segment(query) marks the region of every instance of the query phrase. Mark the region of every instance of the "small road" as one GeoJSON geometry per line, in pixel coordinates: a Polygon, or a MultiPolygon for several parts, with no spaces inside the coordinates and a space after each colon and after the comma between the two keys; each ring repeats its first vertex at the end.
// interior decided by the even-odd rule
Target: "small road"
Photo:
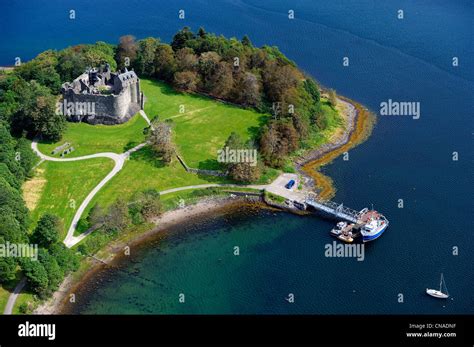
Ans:
{"type": "Polygon", "coordinates": [[[83,234],[77,237],[73,236],[78,222],[87,206],[103,186],[108,182],[122,169],[125,162],[130,155],[132,153],[140,149],[147,144],[143,143],[122,154],[118,154],[109,152],[93,154],[84,156],[68,158],[57,158],[48,156],[39,151],[36,139],[31,145],[32,150],[43,160],[47,161],[66,162],[86,160],[94,158],[107,158],[112,159],[115,163],[114,168],[108,173],[106,177],[101,180],[98,185],[94,187],[81,204],[75,214],[66,236],[64,243],[68,248],[70,248],[82,240],[88,233],[83,234]]]}
{"type": "Polygon", "coordinates": [[[145,110],[140,110],[139,112],[141,116],[142,116],[149,126],[151,126],[151,122],[150,120],[144,111],[145,110]]]}
{"type": "Polygon", "coordinates": [[[21,291],[24,287],[26,284],[26,277],[23,277],[18,283],[9,297],[6,305],[4,310],[4,314],[7,315],[12,314],[13,308],[17,298],[21,291]]]}
{"type": "MultiPolygon", "coordinates": [[[[44,154],[39,150],[37,140],[34,140],[31,144],[32,150],[41,158],[41,162],[45,161],[64,162],[68,162],[86,160],[96,158],[108,158],[113,160],[115,164],[113,168],[106,177],[101,180],[86,197],[79,207],[74,216],[65,238],[63,242],[69,249],[81,241],[91,233],[94,229],[92,228],[78,236],[74,236],[77,224],[85,210],[94,197],[123,167],[125,162],[133,152],[135,152],[147,145],[147,143],[140,144],[124,153],[119,154],[110,152],[99,153],[77,157],[63,158],[52,157],[44,154]]],[[[194,189],[200,189],[212,187],[242,187],[262,190],[267,188],[269,185],[250,185],[246,186],[227,184],[204,184],[200,185],[193,185],[169,189],[159,192],[163,195],[179,191],[194,189]]],[[[16,300],[26,283],[26,278],[23,277],[10,295],[3,314],[11,314],[16,300]]],[[[139,113],[145,120],[151,127],[151,122],[144,111],[140,109],[139,113]]]]}
{"type": "MultiPolygon", "coordinates": [[[[115,164],[111,172],[103,179],[99,183],[87,196],[81,204],[75,214],[66,236],[63,242],[68,248],[72,247],[83,239],[93,231],[92,228],[86,232],[76,237],[74,234],[77,224],[87,206],[102,187],[116,175],[123,167],[125,162],[132,153],[137,151],[147,145],[147,143],[140,144],[124,153],[120,154],[109,152],[99,153],[77,157],[65,158],[57,158],[46,155],[39,151],[37,140],[34,140],[31,145],[32,150],[39,156],[41,160],[35,167],[44,161],[66,162],[86,160],[94,158],[108,158],[113,160],[115,164]]],[[[26,283],[26,278],[23,277],[10,295],[6,306],[4,310],[4,314],[11,314],[17,298],[26,283]]],[[[142,109],[139,113],[144,118],[148,125],[152,125],[145,112],[142,109]]]]}
{"type": "Polygon", "coordinates": [[[222,184],[203,184],[201,185],[194,185],[181,187],[160,191],[160,195],[163,195],[171,193],[185,190],[196,189],[201,189],[215,187],[219,187],[240,188],[249,188],[261,190],[266,189],[267,185],[244,185],[222,184]]]}

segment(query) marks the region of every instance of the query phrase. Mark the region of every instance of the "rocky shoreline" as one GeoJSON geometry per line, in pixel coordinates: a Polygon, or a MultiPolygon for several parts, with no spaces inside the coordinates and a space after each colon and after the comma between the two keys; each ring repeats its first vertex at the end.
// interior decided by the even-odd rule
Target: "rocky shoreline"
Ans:
{"type": "Polygon", "coordinates": [[[41,304],[34,310],[33,314],[61,314],[68,313],[63,311],[65,301],[69,299],[69,295],[86,282],[105,266],[112,266],[122,258],[124,247],[127,246],[131,249],[138,246],[163,231],[176,226],[185,221],[189,222],[190,219],[201,218],[207,215],[222,211],[229,211],[233,209],[239,210],[243,204],[257,204],[261,209],[265,206],[262,202],[261,198],[253,196],[236,196],[234,197],[207,197],[192,205],[186,207],[168,211],[152,222],[157,226],[133,238],[130,242],[119,241],[115,241],[106,247],[105,252],[107,256],[102,258],[94,257],[90,257],[86,259],[87,265],[76,273],[70,275],[64,280],[59,289],[55,292],[51,298],[41,304]]]}
{"type": "Polygon", "coordinates": [[[330,142],[319,147],[306,153],[295,161],[296,168],[300,169],[308,163],[318,159],[329,152],[334,150],[340,147],[349,142],[350,137],[354,131],[357,118],[359,113],[356,107],[351,103],[343,99],[339,99],[340,102],[343,103],[347,110],[345,118],[345,128],[343,134],[336,139],[336,141],[330,142]]]}
{"type": "MultiPolygon", "coordinates": [[[[33,313],[38,314],[59,314],[64,313],[64,304],[67,297],[104,267],[111,265],[115,262],[120,260],[120,255],[125,246],[134,247],[144,242],[158,233],[190,219],[218,212],[225,209],[238,208],[244,203],[258,203],[260,207],[272,208],[262,203],[263,199],[256,197],[241,197],[208,197],[201,200],[197,203],[183,208],[168,211],[154,221],[156,227],[133,238],[130,242],[116,241],[106,247],[107,257],[103,259],[93,258],[86,259],[87,265],[76,274],[72,274],[65,279],[59,289],[54,293],[53,297],[40,305],[33,313]]],[[[351,148],[361,142],[361,138],[367,138],[373,127],[367,127],[365,123],[360,126],[361,116],[361,111],[368,113],[362,106],[346,98],[338,98],[345,108],[344,117],[345,126],[343,131],[332,141],[306,153],[295,160],[295,167],[300,174],[307,178],[306,184],[321,191],[325,189],[324,183],[321,189],[315,168],[327,164],[340,154],[340,150],[346,150],[346,147],[351,148]],[[357,131],[360,127],[363,131],[357,131]]]]}

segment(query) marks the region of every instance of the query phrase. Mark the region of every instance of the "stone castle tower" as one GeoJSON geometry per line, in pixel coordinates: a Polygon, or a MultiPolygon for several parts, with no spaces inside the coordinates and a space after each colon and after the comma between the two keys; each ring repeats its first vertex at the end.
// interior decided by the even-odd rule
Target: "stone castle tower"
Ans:
{"type": "Polygon", "coordinates": [[[111,73],[109,63],[100,69],[94,68],[89,69],[83,74],[78,77],[72,82],[67,82],[63,84],[61,90],[64,100],[63,99],[65,113],[69,120],[74,121],[83,121],[92,124],[103,124],[110,125],[123,123],[127,121],[136,113],[143,108],[144,102],[144,96],[140,89],[139,79],[134,71],[125,70],[111,73]]]}

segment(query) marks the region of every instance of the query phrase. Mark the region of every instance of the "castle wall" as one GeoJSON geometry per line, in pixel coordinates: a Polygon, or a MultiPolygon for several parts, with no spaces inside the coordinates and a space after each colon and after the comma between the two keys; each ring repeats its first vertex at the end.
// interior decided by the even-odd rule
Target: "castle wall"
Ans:
{"type": "Polygon", "coordinates": [[[118,95],[112,94],[107,95],[95,94],[84,94],[76,93],[71,90],[64,91],[64,98],[67,103],[80,104],[87,104],[86,113],[82,114],[76,112],[68,118],[73,121],[84,121],[93,124],[105,124],[109,125],[122,123],[127,121],[136,113],[141,109],[142,105],[139,82],[138,78],[133,80],[121,81],[122,90],[118,95]],[[95,112],[90,113],[91,109],[95,112]]]}

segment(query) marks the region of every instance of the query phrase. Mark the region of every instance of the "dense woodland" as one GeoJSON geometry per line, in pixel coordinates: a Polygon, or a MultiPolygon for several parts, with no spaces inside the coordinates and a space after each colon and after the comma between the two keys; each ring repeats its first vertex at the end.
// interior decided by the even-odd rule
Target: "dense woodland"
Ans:
{"type": "Polygon", "coordinates": [[[67,249],[59,238],[62,233],[63,226],[57,216],[46,214],[42,216],[32,232],[28,231],[30,224],[28,211],[23,200],[21,192],[21,185],[28,176],[37,159],[31,150],[28,141],[24,138],[15,139],[4,125],[0,125],[0,244],[4,245],[19,244],[38,244],[38,259],[10,257],[0,257],[0,283],[8,283],[15,279],[18,270],[20,267],[28,280],[31,289],[41,297],[46,297],[57,289],[66,274],[77,269],[78,265],[78,258],[71,250],[67,249]]]}
{"type": "MultiPolygon", "coordinates": [[[[26,139],[40,136],[47,141],[59,141],[67,126],[66,118],[56,111],[61,84],[74,79],[90,67],[109,63],[112,69],[123,68],[134,69],[139,76],[156,78],[167,82],[179,91],[202,94],[273,115],[252,143],[244,143],[236,134],[232,134],[225,145],[237,149],[258,147],[260,157],[267,166],[282,167],[287,157],[303,145],[305,140],[326,127],[325,116],[321,110],[319,88],[315,81],[303,73],[274,46],[255,47],[246,35],[241,40],[210,34],[201,27],[196,34],[186,27],[176,33],[170,45],[152,37],[138,40],[129,35],[122,37],[117,45],[98,42],[94,44],[73,46],[59,51],[48,50],[11,71],[0,73],[0,243],[36,242],[41,246],[39,262],[22,261],[12,258],[0,258],[0,282],[12,281],[19,268],[25,273],[33,290],[43,296],[55,290],[65,275],[77,267],[77,257],[60,242],[61,226],[57,216],[43,215],[35,228],[31,232],[27,209],[21,195],[21,185],[29,175],[36,159],[26,139]]],[[[128,222],[125,203],[119,201],[111,209],[102,212],[99,207],[93,209],[89,224],[101,224],[108,230],[120,230],[128,222]]],[[[135,222],[158,214],[161,209],[156,192],[142,192],[139,198],[141,209],[128,213],[135,222]]],[[[170,129],[164,124],[156,123],[157,133],[148,135],[153,149],[169,162],[175,150],[168,135],[164,144],[162,134],[169,134],[170,129]]],[[[249,182],[257,180],[262,169],[261,164],[252,168],[247,164],[232,164],[225,168],[236,181],[249,182]]]]}

